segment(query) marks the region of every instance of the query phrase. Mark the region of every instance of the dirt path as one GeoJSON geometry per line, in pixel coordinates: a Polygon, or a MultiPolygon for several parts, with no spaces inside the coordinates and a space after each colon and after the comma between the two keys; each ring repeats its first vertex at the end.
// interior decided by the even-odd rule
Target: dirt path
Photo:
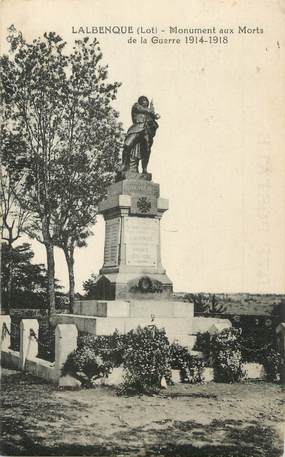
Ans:
{"type": "Polygon", "coordinates": [[[92,390],[70,391],[61,391],[30,376],[10,370],[2,370],[3,417],[1,455],[26,455],[121,456],[166,456],[213,457],[278,457],[282,455],[282,400],[285,398],[279,385],[265,383],[234,384],[178,385],[171,387],[154,397],[118,397],[114,388],[100,387],[92,390]]]}

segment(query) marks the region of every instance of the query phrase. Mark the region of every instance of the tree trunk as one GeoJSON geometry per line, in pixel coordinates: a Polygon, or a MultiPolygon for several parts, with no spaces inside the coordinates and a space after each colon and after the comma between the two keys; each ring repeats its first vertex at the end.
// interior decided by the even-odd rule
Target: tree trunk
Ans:
{"type": "Polygon", "coordinates": [[[10,314],[10,309],[12,305],[12,267],[11,262],[9,262],[8,267],[8,275],[7,294],[7,301],[6,305],[4,309],[5,310],[5,314],[10,314]]]}
{"type": "Polygon", "coordinates": [[[5,314],[10,314],[10,309],[12,305],[12,296],[13,276],[13,262],[12,258],[13,254],[13,250],[11,238],[11,234],[10,233],[8,245],[9,249],[8,265],[7,266],[8,273],[7,294],[7,301],[6,305],[4,309],[5,314]]]}
{"type": "Polygon", "coordinates": [[[12,293],[13,277],[12,258],[12,246],[9,246],[9,258],[7,267],[8,273],[7,293],[7,300],[6,305],[4,308],[5,315],[6,314],[10,314],[10,309],[12,305],[12,293]]]}
{"type": "Polygon", "coordinates": [[[47,256],[47,262],[48,282],[48,286],[49,308],[49,313],[50,315],[55,314],[55,278],[54,280],[55,274],[54,249],[54,248],[53,244],[49,241],[47,241],[43,244],[45,244],[47,256]]]}
{"type": "Polygon", "coordinates": [[[50,232],[49,215],[44,215],[42,222],[42,227],[43,243],[46,247],[47,261],[48,286],[49,313],[50,316],[55,314],[55,272],[54,249],[54,245],[50,236],[50,232]]]}
{"type": "Polygon", "coordinates": [[[73,310],[75,298],[75,289],[74,268],[74,245],[69,245],[71,246],[64,246],[63,248],[68,268],[69,280],[69,309],[72,314],[73,310]]]}

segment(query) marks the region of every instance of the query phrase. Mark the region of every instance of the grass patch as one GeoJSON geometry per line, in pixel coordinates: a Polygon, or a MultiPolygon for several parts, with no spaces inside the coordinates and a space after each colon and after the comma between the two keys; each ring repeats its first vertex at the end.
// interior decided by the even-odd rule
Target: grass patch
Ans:
{"type": "Polygon", "coordinates": [[[279,385],[267,383],[190,385],[180,384],[170,387],[161,394],[153,397],[145,395],[132,397],[128,396],[118,396],[115,389],[100,387],[91,390],[65,391],[41,381],[29,375],[4,369],[2,375],[3,406],[1,410],[2,424],[1,456],[98,456],[187,457],[280,457],[282,453],[282,437],[281,432],[283,417],[283,393],[279,385]]]}

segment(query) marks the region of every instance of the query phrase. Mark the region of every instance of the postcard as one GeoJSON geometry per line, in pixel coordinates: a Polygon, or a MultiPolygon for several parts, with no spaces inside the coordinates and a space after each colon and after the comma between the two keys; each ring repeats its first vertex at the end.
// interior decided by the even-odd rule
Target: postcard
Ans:
{"type": "Polygon", "coordinates": [[[1,453],[5,455],[180,456],[281,456],[283,433],[281,380],[284,365],[285,229],[285,162],[284,154],[285,58],[285,3],[281,0],[177,0],[145,0],[1,0],[1,50],[3,117],[2,236],[3,278],[2,283],[3,419],[1,453]],[[223,351],[230,351],[235,371],[219,372],[222,331],[229,339],[223,351]],[[159,384],[150,394],[144,383],[157,369],[159,384]],[[130,383],[143,386],[133,394],[119,386],[130,383]],[[150,366],[158,353],[161,365],[150,366]],[[17,216],[18,232],[11,221],[17,216]],[[87,357],[93,368],[87,373],[87,357]],[[43,322],[53,325],[53,334],[43,322]]]}

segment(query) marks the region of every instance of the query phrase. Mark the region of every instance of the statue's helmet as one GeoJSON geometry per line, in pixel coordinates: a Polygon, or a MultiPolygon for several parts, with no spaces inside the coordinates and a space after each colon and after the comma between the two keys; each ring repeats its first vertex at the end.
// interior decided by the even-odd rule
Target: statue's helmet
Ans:
{"type": "Polygon", "coordinates": [[[138,98],[138,103],[141,105],[144,103],[142,102],[146,102],[148,107],[149,103],[149,101],[147,97],[145,96],[141,96],[138,98]]]}

